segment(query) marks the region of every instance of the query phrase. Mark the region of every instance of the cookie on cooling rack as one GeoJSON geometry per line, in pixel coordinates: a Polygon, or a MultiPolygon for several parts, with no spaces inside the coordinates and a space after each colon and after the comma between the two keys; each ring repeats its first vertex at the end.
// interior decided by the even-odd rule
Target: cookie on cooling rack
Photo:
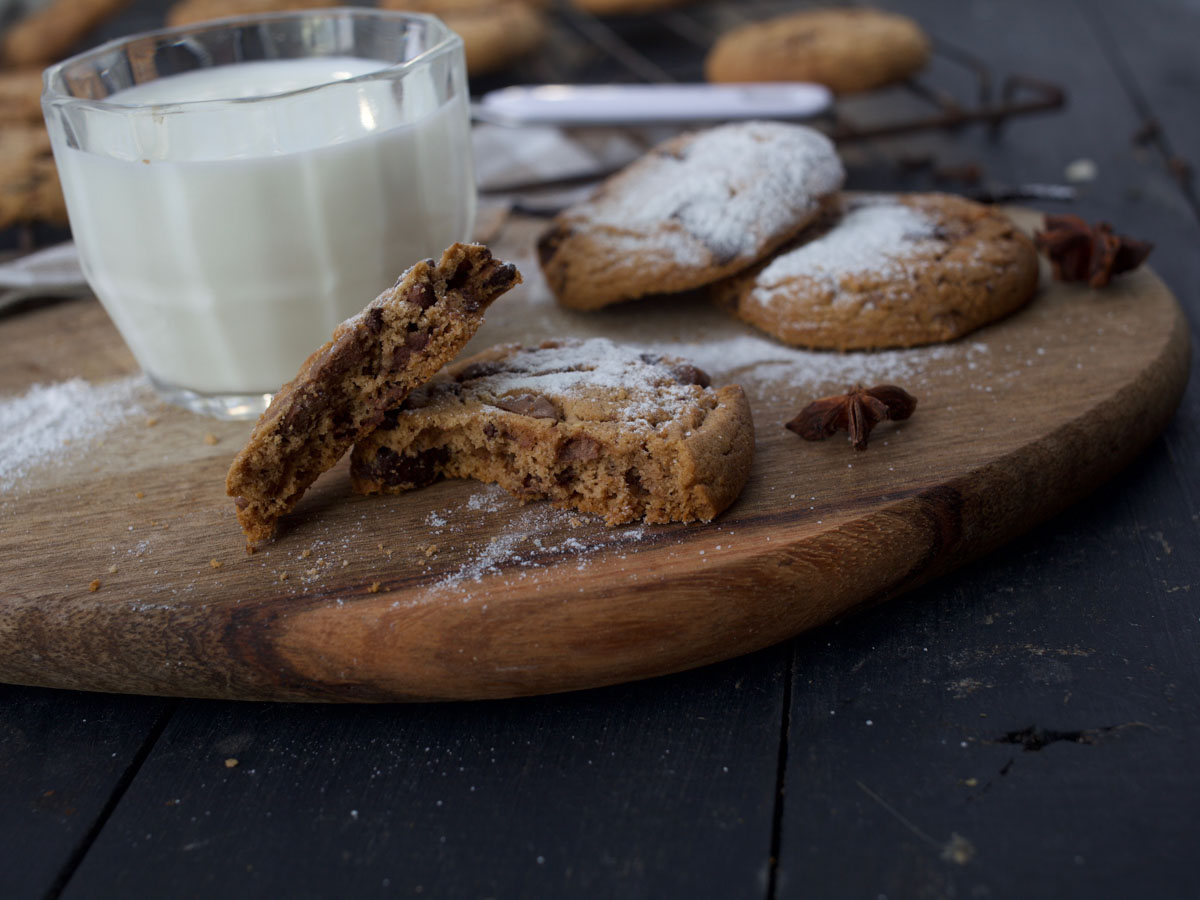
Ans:
{"type": "Polygon", "coordinates": [[[705,69],[709,82],[812,81],[828,86],[834,93],[844,94],[874,89],[911,77],[928,62],[931,42],[919,26],[908,17],[869,8],[807,10],[744,25],[721,36],[706,58],[705,69]]]}
{"type": "Polygon", "coordinates": [[[908,347],[956,339],[1023,306],[1035,294],[1038,278],[1038,257],[1032,242],[1002,213],[964,198],[941,194],[864,195],[848,197],[843,217],[803,235],[771,259],[712,288],[715,299],[739,317],[787,344],[809,348],[842,350],[908,347]]]}
{"type": "Polygon", "coordinates": [[[0,229],[17,224],[36,222],[65,226],[68,220],[65,202],[53,157],[48,133],[42,125],[11,122],[0,127],[0,229]]]}
{"type": "Polygon", "coordinates": [[[545,3],[535,0],[418,0],[380,0],[381,8],[430,13],[439,16],[447,26],[462,37],[468,75],[479,75],[499,69],[536,49],[545,39],[547,32],[545,16],[539,9],[545,3]]]}
{"type": "Polygon", "coordinates": [[[599,15],[638,14],[653,12],[682,6],[696,1],[694,0],[571,0],[572,5],[584,11],[599,15]]]}
{"type": "Polygon", "coordinates": [[[522,501],[549,499],[557,506],[602,515],[610,526],[638,520],[655,523],[712,519],[732,503],[746,482],[753,456],[753,429],[749,405],[740,386],[712,389],[705,373],[680,360],[623,348],[605,340],[546,342],[535,347],[499,346],[453,365],[418,390],[374,432],[356,445],[352,458],[352,478],[356,491],[397,493],[426,485],[441,477],[468,478],[497,483],[522,501]]]}
{"type": "Polygon", "coordinates": [[[586,311],[652,294],[678,292],[700,287],[745,268],[782,244],[815,219],[841,186],[845,174],[831,141],[806,126],[773,122],[745,122],[682,135],[661,144],[601,185],[588,199],[561,212],[538,240],[539,260],[548,285],[561,305],[586,311]]]}

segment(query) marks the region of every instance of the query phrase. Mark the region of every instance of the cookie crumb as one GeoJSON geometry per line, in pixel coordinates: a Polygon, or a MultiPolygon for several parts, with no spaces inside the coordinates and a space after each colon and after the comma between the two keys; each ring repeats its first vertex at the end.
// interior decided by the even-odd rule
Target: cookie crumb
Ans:
{"type": "Polygon", "coordinates": [[[218,569],[222,567],[223,563],[215,558],[211,559],[209,564],[212,569],[218,569]]]}
{"type": "Polygon", "coordinates": [[[349,565],[349,561],[345,559],[343,559],[341,565],[342,569],[348,566],[349,565]]]}
{"type": "Polygon", "coordinates": [[[98,578],[89,582],[89,592],[96,592],[101,588],[101,582],[98,578]]]}
{"type": "Polygon", "coordinates": [[[239,759],[231,757],[224,760],[224,764],[226,768],[233,768],[239,766],[239,759]]]}
{"type": "Polygon", "coordinates": [[[112,564],[107,570],[109,574],[117,574],[118,570],[116,564],[112,564]]]}
{"type": "Polygon", "coordinates": [[[139,491],[135,492],[135,499],[139,500],[144,499],[145,495],[144,492],[139,490],[139,491]]]}
{"type": "Polygon", "coordinates": [[[213,446],[217,444],[219,440],[215,434],[209,432],[204,435],[203,441],[207,445],[213,446]]]}
{"type": "Polygon", "coordinates": [[[312,554],[312,549],[305,549],[301,551],[300,556],[301,559],[305,559],[309,558],[312,554]]]}
{"type": "Polygon", "coordinates": [[[568,524],[573,528],[577,528],[582,526],[583,522],[578,516],[573,516],[568,520],[568,524]]]}
{"type": "Polygon", "coordinates": [[[146,427],[155,427],[159,421],[157,417],[149,417],[146,421],[146,427]]]}
{"type": "Polygon", "coordinates": [[[373,594],[379,592],[381,588],[381,583],[376,581],[371,583],[367,588],[368,592],[373,594]]]}
{"type": "Polygon", "coordinates": [[[439,547],[434,544],[429,544],[424,550],[424,556],[429,557],[435,554],[439,551],[439,547]]]}
{"type": "Polygon", "coordinates": [[[288,572],[282,572],[279,576],[279,581],[283,582],[288,580],[288,572]]]}

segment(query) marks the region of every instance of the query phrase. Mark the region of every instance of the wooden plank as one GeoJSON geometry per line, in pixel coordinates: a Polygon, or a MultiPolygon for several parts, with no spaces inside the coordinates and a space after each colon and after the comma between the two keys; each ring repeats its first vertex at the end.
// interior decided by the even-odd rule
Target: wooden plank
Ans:
{"type": "Polygon", "coordinates": [[[70,899],[114,896],[294,896],[571,897],[763,896],[768,862],[785,654],[774,650],[684,676],[558,697],[484,703],[362,707],[184,703],[63,895],[70,899]]]}
{"type": "MultiPolygon", "coordinates": [[[[1141,460],[1083,504],[971,568],[897,603],[798,640],[779,872],[780,897],[891,896],[1073,896],[1139,894],[1194,896],[1200,883],[1188,861],[1195,834],[1189,810],[1200,784],[1188,761],[1200,733],[1200,676],[1193,651],[1200,634],[1192,595],[1200,584],[1194,461],[1199,419],[1194,369],[1185,402],[1163,438],[1141,460]],[[853,851],[855,867],[837,864],[853,851]]],[[[1192,213],[1160,161],[1131,147],[1137,119],[1079,7],[1020,2],[960,4],[939,1],[906,6],[933,31],[997,63],[1067,84],[1071,100],[1062,115],[1013,124],[996,144],[970,132],[934,147],[944,162],[978,160],[1001,183],[1059,181],[1068,161],[1087,156],[1101,173],[1070,209],[1158,243],[1154,262],[1176,288],[1195,321],[1198,275],[1192,213]]],[[[861,170],[879,183],[898,184],[879,150],[861,170]]],[[[1140,54],[1161,52],[1148,38],[1164,22],[1138,9],[1147,24],[1140,54]]],[[[1165,68],[1182,59],[1177,50],[1162,56],[1165,68]]]]}
{"type": "Polygon", "coordinates": [[[151,698],[90,695],[0,684],[0,864],[0,897],[19,898],[53,895],[59,882],[77,865],[133,776],[175,702],[151,698]]]}

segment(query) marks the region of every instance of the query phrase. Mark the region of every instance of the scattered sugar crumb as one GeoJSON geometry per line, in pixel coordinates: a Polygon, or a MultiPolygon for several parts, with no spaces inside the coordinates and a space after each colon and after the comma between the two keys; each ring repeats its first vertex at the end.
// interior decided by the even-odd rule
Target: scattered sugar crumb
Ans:
{"type": "Polygon", "coordinates": [[[33,469],[75,458],[112,429],[132,416],[143,414],[140,399],[148,389],[143,376],[133,376],[95,385],[79,377],[58,383],[33,385],[23,395],[0,397],[0,492],[11,490],[33,469]]]}

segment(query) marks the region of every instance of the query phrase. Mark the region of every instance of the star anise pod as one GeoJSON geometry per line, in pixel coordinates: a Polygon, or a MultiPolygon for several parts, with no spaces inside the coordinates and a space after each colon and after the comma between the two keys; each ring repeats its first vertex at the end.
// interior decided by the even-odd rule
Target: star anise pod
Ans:
{"type": "Polygon", "coordinates": [[[1153,248],[1153,244],[1116,234],[1109,223],[1103,222],[1092,225],[1075,214],[1045,216],[1045,230],[1034,235],[1038,247],[1051,261],[1055,278],[1067,282],[1088,282],[1094,289],[1106,286],[1114,275],[1136,268],[1147,258],[1153,248]]]}
{"type": "Polygon", "coordinates": [[[866,450],[870,433],[875,425],[884,420],[904,420],[912,415],[918,400],[900,387],[885,384],[867,388],[857,385],[844,394],[819,399],[811,403],[785,426],[807,441],[823,440],[839,430],[847,430],[856,450],[866,450]]]}

